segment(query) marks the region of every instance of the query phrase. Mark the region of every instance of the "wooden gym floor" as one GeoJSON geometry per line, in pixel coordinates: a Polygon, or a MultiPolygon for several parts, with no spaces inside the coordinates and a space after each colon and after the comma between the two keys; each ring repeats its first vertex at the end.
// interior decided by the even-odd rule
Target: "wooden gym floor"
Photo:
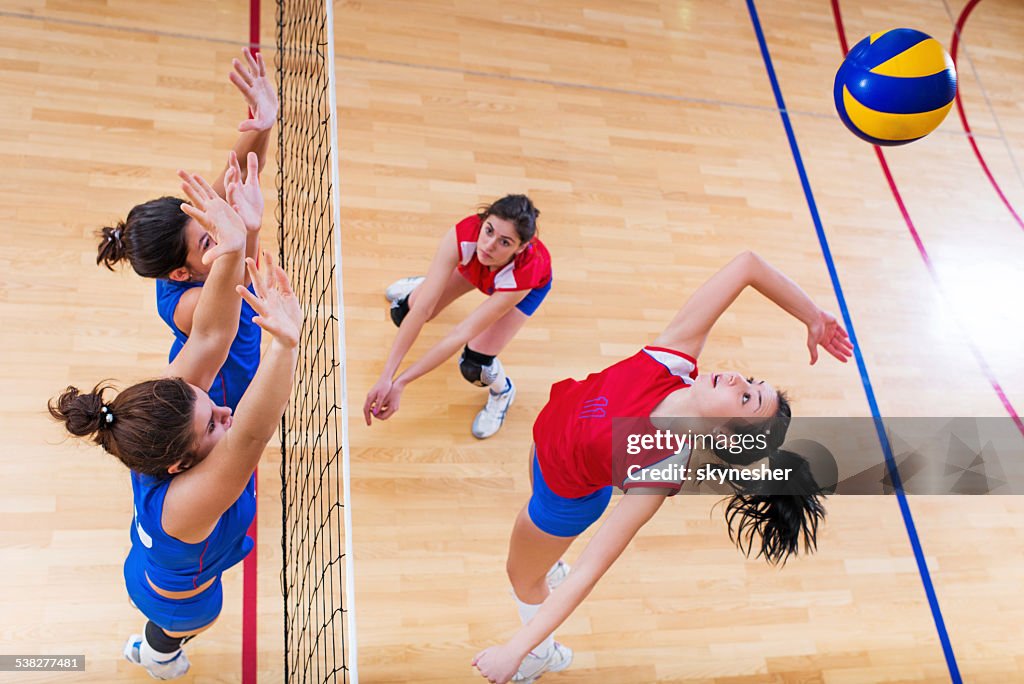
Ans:
{"type": "MultiPolygon", "coordinates": [[[[526,458],[532,421],[554,381],[600,369],[654,338],[694,286],[737,252],[753,248],[788,273],[832,311],[839,308],[745,2],[447,2],[338,2],[335,6],[352,472],[360,680],[368,682],[478,682],[468,662],[479,649],[509,637],[518,625],[504,575],[505,547],[513,518],[528,496],[526,458]],[[468,433],[484,394],[461,379],[453,361],[409,387],[395,419],[366,429],[356,414],[394,336],[381,291],[393,278],[423,272],[442,232],[480,204],[508,192],[528,192],[542,210],[541,235],[553,253],[556,283],[549,299],[501,357],[520,390],[502,433],[482,443],[468,433]]],[[[45,400],[70,383],[85,385],[110,376],[127,383],[159,373],[171,338],[155,314],[152,283],[96,268],[94,230],[123,216],[134,203],[176,191],[176,167],[216,174],[244,110],[226,78],[230,59],[247,39],[246,3],[157,2],[6,0],[0,5],[0,218],[0,429],[4,435],[0,503],[0,652],[87,654],[88,671],[74,675],[0,673],[0,681],[150,681],[119,656],[124,637],[143,623],[127,600],[120,575],[131,511],[127,472],[112,458],[64,439],[44,413],[45,400]]],[[[577,654],[572,668],[551,682],[940,682],[952,677],[936,623],[938,614],[965,682],[1024,682],[1021,503],[1016,497],[910,497],[907,502],[938,605],[931,608],[896,497],[834,497],[818,554],[776,570],[743,558],[730,546],[712,497],[671,499],[558,634],[577,654]]],[[[842,129],[831,103],[832,78],[841,56],[832,9],[827,1],[763,0],[756,7],[879,410],[883,416],[1003,416],[1024,406],[1024,362],[1021,357],[1024,231],[991,188],[954,111],[936,134],[885,155],[921,243],[916,245],[871,148],[842,129]]],[[[1024,7],[1010,0],[982,0],[966,22],[959,57],[961,95],[981,152],[1011,206],[1024,210],[1024,117],[1016,87],[1024,73],[1024,7]]],[[[800,416],[870,416],[858,368],[826,359],[809,368],[800,325],[750,293],[722,319],[700,365],[749,371],[789,389],[800,416]]],[[[260,472],[260,681],[281,680],[277,454],[270,447],[260,472]]],[[[849,42],[884,28],[912,25],[948,46],[963,0],[840,2],[849,42]]],[[[227,573],[225,611],[218,625],[189,646],[195,682],[239,682],[241,570],[227,573]]],[[[414,353],[425,349],[480,300],[472,293],[427,328],[414,353]]],[[[263,3],[263,45],[273,59],[273,4],[263,3]]]]}

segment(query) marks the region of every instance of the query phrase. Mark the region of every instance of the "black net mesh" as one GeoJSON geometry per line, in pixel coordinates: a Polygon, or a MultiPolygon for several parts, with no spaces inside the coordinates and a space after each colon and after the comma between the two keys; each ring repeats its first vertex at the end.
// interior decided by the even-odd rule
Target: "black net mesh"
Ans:
{"type": "Polygon", "coordinates": [[[330,108],[329,89],[333,87],[328,52],[329,26],[323,0],[279,0],[277,4],[277,78],[280,102],[278,163],[278,209],[280,257],[306,313],[293,398],[282,420],[282,524],[285,680],[299,682],[349,682],[350,670],[346,662],[345,538],[343,486],[342,415],[343,377],[338,348],[341,306],[336,288],[340,270],[335,262],[335,237],[332,216],[330,108]]]}

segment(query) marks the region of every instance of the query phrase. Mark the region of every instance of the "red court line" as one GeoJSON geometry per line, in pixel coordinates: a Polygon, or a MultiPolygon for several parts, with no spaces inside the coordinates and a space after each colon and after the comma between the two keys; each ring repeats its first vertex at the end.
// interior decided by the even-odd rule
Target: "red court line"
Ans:
{"type": "MultiPolygon", "coordinates": [[[[255,684],[257,680],[258,661],[257,622],[258,576],[258,486],[258,468],[253,475],[257,481],[254,485],[257,502],[254,517],[247,534],[253,539],[254,546],[243,562],[242,646],[241,680],[243,684],[255,684]]],[[[254,55],[259,51],[260,33],[260,0],[250,0],[249,50],[254,55]]]]}
{"type": "MultiPolygon", "coordinates": [[[[1024,229],[1024,223],[1002,191],[986,163],[970,128],[962,102],[958,83],[955,99],[957,110],[964,130],[967,134],[967,138],[981,167],[997,194],[1011,214],[1020,228],[1024,229]]],[[[970,0],[961,13],[956,23],[951,42],[951,56],[959,75],[959,67],[957,63],[957,56],[961,33],[968,17],[980,0],[970,0]]]]}
{"type": "MultiPolygon", "coordinates": [[[[875,152],[894,199],[901,213],[910,234],[932,280],[943,299],[951,316],[957,323],[960,329],[961,337],[965,340],[977,363],[1005,409],[1024,437],[1024,423],[1012,405],[994,374],[957,315],[939,278],[932,261],[920,237],[904,203],[881,147],[873,145],[875,152]]],[[[838,0],[831,0],[831,4],[838,37],[844,55],[849,51],[843,24],[838,0]]]]}

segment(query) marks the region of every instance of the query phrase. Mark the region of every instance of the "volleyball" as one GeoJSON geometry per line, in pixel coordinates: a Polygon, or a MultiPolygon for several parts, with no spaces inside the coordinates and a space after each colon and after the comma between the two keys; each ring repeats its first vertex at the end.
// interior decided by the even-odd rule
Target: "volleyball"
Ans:
{"type": "Polygon", "coordinates": [[[951,108],[956,94],[957,78],[952,59],[935,39],[915,29],[899,28],[873,34],[863,39],[850,50],[836,74],[834,89],[835,106],[842,121],[857,136],[873,144],[888,146],[902,145],[922,138],[939,126],[951,108]]]}

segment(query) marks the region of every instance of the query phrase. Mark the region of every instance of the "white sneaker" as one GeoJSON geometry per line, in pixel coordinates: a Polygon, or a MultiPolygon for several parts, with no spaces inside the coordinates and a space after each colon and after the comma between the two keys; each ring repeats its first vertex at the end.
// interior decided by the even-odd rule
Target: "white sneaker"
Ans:
{"type": "Polygon", "coordinates": [[[403,298],[408,295],[420,285],[425,280],[425,276],[417,276],[413,277],[408,277],[399,279],[387,287],[385,294],[386,299],[392,303],[403,298]]]}
{"type": "Polygon", "coordinates": [[[525,658],[511,681],[517,684],[531,684],[540,678],[543,674],[563,671],[571,665],[573,658],[573,650],[555,641],[553,647],[545,657],[536,656],[532,652],[525,658]]]}
{"type": "Polygon", "coordinates": [[[506,389],[498,395],[489,391],[487,404],[476,416],[472,425],[472,435],[479,439],[485,439],[494,435],[502,425],[508,410],[514,400],[516,393],[516,389],[510,378],[506,378],[506,389]]]}
{"type": "Polygon", "coordinates": [[[134,634],[128,638],[123,650],[124,657],[130,662],[145,667],[150,676],[159,680],[167,680],[176,679],[185,675],[190,667],[190,663],[183,649],[179,649],[175,654],[161,654],[154,651],[145,644],[142,635],[134,634]]]}
{"type": "Polygon", "coordinates": [[[548,572],[546,576],[546,582],[549,590],[553,590],[559,586],[567,577],[571,570],[571,566],[562,560],[559,560],[548,572]]]}

